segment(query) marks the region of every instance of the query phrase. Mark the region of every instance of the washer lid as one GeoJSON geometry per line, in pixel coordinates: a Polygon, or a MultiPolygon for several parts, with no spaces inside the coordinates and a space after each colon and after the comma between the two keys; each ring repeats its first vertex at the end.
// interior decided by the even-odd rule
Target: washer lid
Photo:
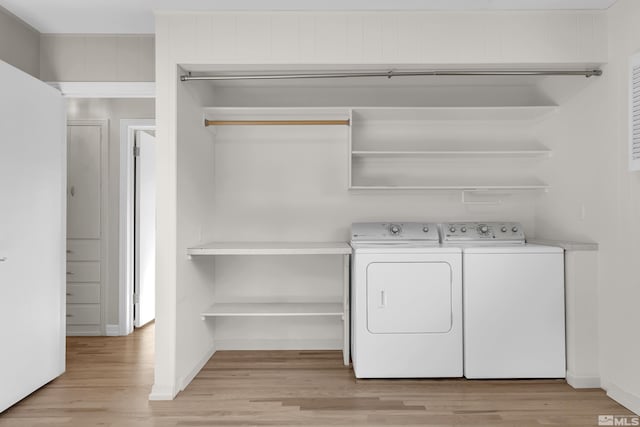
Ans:
{"type": "Polygon", "coordinates": [[[564,253],[563,249],[558,247],[533,244],[515,245],[510,245],[507,244],[503,245],[477,246],[472,246],[463,248],[464,254],[533,254],[537,253],[541,254],[564,253]]]}
{"type": "Polygon", "coordinates": [[[413,241],[439,243],[439,236],[437,224],[433,223],[401,222],[379,222],[375,223],[353,223],[351,229],[351,242],[390,242],[413,241]]]}

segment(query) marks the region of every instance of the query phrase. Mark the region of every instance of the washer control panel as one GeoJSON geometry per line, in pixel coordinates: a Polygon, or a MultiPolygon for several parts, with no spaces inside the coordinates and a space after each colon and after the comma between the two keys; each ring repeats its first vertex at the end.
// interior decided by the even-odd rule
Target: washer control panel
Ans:
{"type": "Polygon", "coordinates": [[[443,243],[470,242],[485,242],[490,241],[494,242],[525,243],[525,237],[523,229],[520,223],[514,222],[458,222],[454,223],[442,223],[442,235],[443,243]]]}
{"type": "Polygon", "coordinates": [[[396,222],[380,222],[378,223],[353,223],[351,229],[351,237],[352,241],[422,241],[439,242],[439,236],[438,225],[434,223],[396,222]]]}

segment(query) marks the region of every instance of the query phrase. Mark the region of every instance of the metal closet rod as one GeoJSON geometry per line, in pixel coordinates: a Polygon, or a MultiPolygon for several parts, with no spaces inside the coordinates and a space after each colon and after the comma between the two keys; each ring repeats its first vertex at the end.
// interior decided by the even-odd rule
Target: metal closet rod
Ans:
{"type": "Polygon", "coordinates": [[[228,80],[271,80],[294,79],[340,78],[385,77],[389,78],[398,77],[425,76],[583,76],[588,78],[594,76],[602,76],[602,70],[598,69],[590,69],[586,70],[431,70],[409,71],[364,72],[308,73],[274,74],[259,74],[254,75],[250,74],[240,75],[227,74],[211,75],[201,75],[195,76],[190,73],[179,77],[181,81],[215,80],[221,81],[228,80]]]}

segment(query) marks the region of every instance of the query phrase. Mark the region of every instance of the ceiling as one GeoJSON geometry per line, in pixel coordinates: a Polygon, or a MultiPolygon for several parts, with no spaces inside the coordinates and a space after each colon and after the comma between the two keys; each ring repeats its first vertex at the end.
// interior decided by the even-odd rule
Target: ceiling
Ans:
{"type": "Polygon", "coordinates": [[[190,11],[213,10],[403,10],[521,10],[606,9],[617,0],[321,0],[128,0],[0,0],[0,5],[42,33],[77,33],[145,34],[154,33],[154,22],[153,11],[171,10],[190,11]]]}

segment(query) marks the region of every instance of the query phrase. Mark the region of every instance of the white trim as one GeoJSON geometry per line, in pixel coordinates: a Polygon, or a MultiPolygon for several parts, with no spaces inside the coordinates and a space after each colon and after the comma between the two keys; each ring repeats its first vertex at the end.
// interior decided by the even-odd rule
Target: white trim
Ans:
{"type": "Polygon", "coordinates": [[[119,336],[120,334],[120,328],[118,324],[107,324],[106,327],[106,335],[109,336],[119,336]]]}
{"type": "Polygon", "coordinates": [[[46,82],[51,86],[59,90],[64,97],[77,98],[155,98],[156,95],[155,82],[46,82]]]}
{"type": "Polygon", "coordinates": [[[206,364],[211,358],[214,354],[216,350],[215,343],[211,347],[200,360],[187,375],[179,379],[178,383],[181,391],[185,389],[197,375],[206,364]]]}
{"type": "Polygon", "coordinates": [[[100,159],[101,196],[100,215],[100,268],[101,272],[100,283],[100,308],[101,314],[100,333],[106,336],[106,324],[108,313],[107,283],[110,283],[109,234],[109,226],[110,222],[109,211],[109,147],[110,143],[109,124],[109,119],[74,119],[72,120],[67,120],[66,126],[100,126],[101,130],[100,159]]]}
{"type": "Polygon", "coordinates": [[[572,387],[576,389],[587,388],[600,388],[601,386],[600,378],[597,376],[580,376],[572,374],[569,370],[566,373],[566,380],[568,384],[572,387]]]}
{"type": "Polygon", "coordinates": [[[173,400],[177,394],[177,392],[174,387],[170,386],[159,386],[154,384],[150,393],[148,399],[154,401],[173,400]]]}
{"type": "Polygon", "coordinates": [[[219,350],[343,350],[343,341],[340,339],[252,339],[220,339],[216,341],[216,349],[219,350]]]}
{"type": "Polygon", "coordinates": [[[133,228],[131,222],[134,206],[132,198],[134,181],[133,160],[133,153],[134,134],[136,130],[155,130],[155,119],[120,119],[120,166],[119,189],[119,258],[119,319],[120,335],[127,335],[133,332],[133,315],[132,306],[133,302],[131,297],[133,292],[133,272],[131,262],[133,258],[133,228]]]}
{"type": "Polygon", "coordinates": [[[607,395],[636,414],[640,416],[640,396],[634,394],[626,391],[622,389],[616,385],[608,383],[606,388],[607,392],[607,395]]]}

